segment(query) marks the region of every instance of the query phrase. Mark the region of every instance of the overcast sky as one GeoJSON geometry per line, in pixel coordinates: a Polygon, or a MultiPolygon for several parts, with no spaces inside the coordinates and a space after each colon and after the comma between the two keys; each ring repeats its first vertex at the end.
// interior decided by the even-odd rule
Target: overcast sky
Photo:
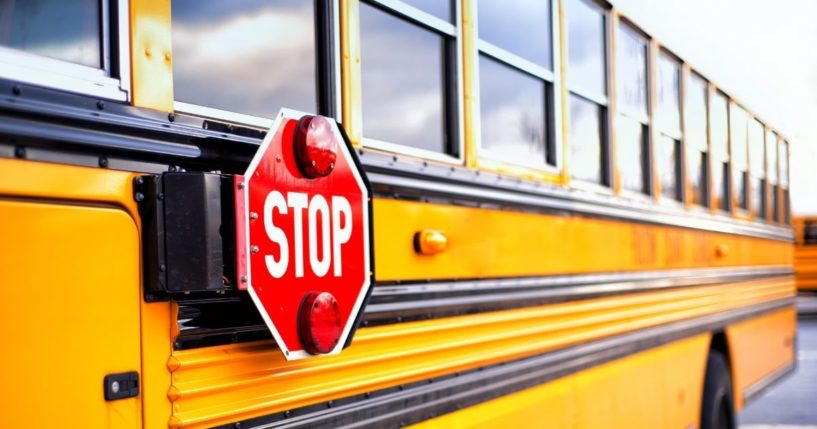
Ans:
{"type": "Polygon", "coordinates": [[[790,139],[791,151],[792,206],[795,214],[817,214],[817,109],[817,57],[814,46],[817,41],[817,0],[614,0],[614,4],[621,12],[711,80],[790,139]]]}

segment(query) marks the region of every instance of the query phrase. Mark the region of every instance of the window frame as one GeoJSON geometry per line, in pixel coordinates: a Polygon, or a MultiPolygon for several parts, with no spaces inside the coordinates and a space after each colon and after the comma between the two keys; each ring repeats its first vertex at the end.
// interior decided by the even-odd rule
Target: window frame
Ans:
{"type": "MultiPolygon", "coordinates": [[[[343,116],[341,86],[340,15],[339,0],[312,0],[315,6],[316,46],[315,56],[316,60],[316,112],[306,112],[319,114],[331,117],[341,124],[343,116]],[[320,20],[324,17],[331,25],[328,32],[323,29],[320,20]]],[[[188,114],[193,116],[234,123],[265,129],[271,126],[275,118],[268,118],[190,103],[175,100],[174,94],[173,106],[176,113],[188,114]]]]}
{"type": "Polygon", "coordinates": [[[754,118],[749,111],[732,98],[728,98],[728,126],[729,140],[728,149],[729,155],[730,189],[731,205],[734,214],[748,217],[751,208],[752,188],[751,163],[749,143],[749,124],[754,118]],[[744,151],[743,158],[745,161],[745,170],[739,170],[735,160],[736,147],[737,143],[734,140],[736,129],[735,131],[733,122],[742,110],[743,117],[744,139],[743,145],[744,151]],[[741,179],[741,174],[745,174],[746,181],[743,184],[744,200],[746,203],[746,207],[740,206],[740,196],[737,191],[737,181],[741,179]]]}
{"type": "Polygon", "coordinates": [[[102,67],[98,68],[44,56],[0,45],[0,78],[101,98],[118,101],[131,101],[130,28],[129,0],[98,0],[101,21],[100,34],[101,41],[100,48],[102,67]]]}
{"type": "Polygon", "coordinates": [[[615,69],[615,77],[614,81],[616,98],[615,105],[615,113],[610,120],[616,122],[614,130],[616,140],[614,153],[611,153],[611,161],[618,172],[619,180],[618,186],[620,195],[628,198],[654,202],[655,195],[654,140],[653,133],[655,129],[653,118],[656,108],[653,95],[653,89],[655,78],[654,67],[655,61],[653,53],[654,39],[634,23],[625,17],[620,15],[613,30],[615,41],[615,48],[612,53],[611,67],[615,69]],[[618,53],[621,29],[623,25],[635,35],[644,40],[645,54],[645,79],[646,111],[643,115],[637,112],[633,112],[626,108],[622,109],[622,104],[618,98],[619,92],[618,53]],[[639,192],[624,188],[621,182],[621,169],[618,163],[618,155],[621,145],[618,139],[619,120],[622,116],[626,119],[640,124],[642,129],[642,162],[643,190],[639,192]]]}
{"type": "MultiPolygon", "coordinates": [[[[485,160],[532,169],[536,171],[554,174],[561,173],[563,166],[563,141],[562,128],[563,114],[561,70],[562,66],[562,56],[560,26],[559,0],[547,0],[550,9],[551,57],[552,72],[546,68],[484,40],[479,38],[478,0],[473,0],[471,4],[473,43],[471,52],[466,53],[474,59],[473,74],[474,111],[477,118],[474,122],[472,133],[478,160],[485,160]],[[545,86],[545,135],[545,159],[540,161],[516,160],[503,156],[496,151],[485,148],[482,142],[481,100],[479,58],[484,54],[490,59],[512,69],[544,82],[545,86]],[[552,157],[555,163],[551,164],[546,161],[552,157]]],[[[458,9],[460,2],[456,1],[458,9]]]]}
{"type": "Polygon", "coordinates": [[[732,202],[734,188],[731,180],[733,165],[731,153],[730,106],[731,98],[724,92],[710,82],[708,92],[708,102],[709,106],[708,110],[709,150],[708,155],[710,167],[710,180],[709,184],[710,196],[710,207],[714,214],[721,215],[732,216],[735,212],[732,202]],[[725,159],[719,157],[724,155],[716,153],[714,146],[713,125],[715,112],[713,108],[716,97],[722,97],[725,102],[725,115],[724,120],[726,143],[726,147],[722,149],[725,153],[725,159]],[[717,202],[717,197],[714,178],[716,168],[721,169],[722,177],[722,186],[725,186],[722,201],[725,201],[726,206],[722,207],[718,204],[712,204],[717,202]]]}
{"type": "Polygon", "coordinates": [[[711,108],[709,94],[710,83],[705,76],[690,68],[683,78],[682,107],[683,140],[685,163],[684,168],[685,174],[684,187],[689,186],[688,207],[692,210],[696,210],[703,213],[710,213],[712,209],[711,199],[712,195],[712,183],[710,133],[710,112],[711,108]],[[703,95],[703,111],[704,122],[703,127],[704,137],[703,152],[699,146],[694,148],[694,154],[697,159],[704,155],[706,159],[701,164],[701,169],[698,173],[703,173],[702,193],[702,204],[698,204],[693,200],[694,194],[691,166],[693,145],[690,145],[689,126],[692,116],[687,109],[692,109],[689,96],[693,80],[697,80],[702,83],[703,95]]]}
{"type": "Polygon", "coordinates": [[[766,146],[767,128],[761,119],[756,116],[749,114],[747,128],[747,140],[749,156],[748,161],[749,175],[749,179],[752,184],[750,191],[750,210],[753,220],[767,222],[768,189],[769,186],[767,173],[766,146]],[[761,144],[760,161],[755,161],[753,151],[751,130],[753,123],[759,125],[761,144]],[[753,164],[759,162],[762,166],[761,171],[754,171],[753,164]],[[759,203],[754,201],[757,191],[761,191],[761,197],[759,203]],[[754,188],[754,180],[759,180],[761,187],[759,190],[754,188]],[[755,209],[758,204],[762,209],[762,213],[758,213],[755,209]]]}
{"type": "MultiPolygon", "coordinates": [[[[588,7],[599,11],[604,19],[603,36],[605,95],[596,94],[580,85],[570,84],[569,49],[570,32],[568,26],[568,17],[570,13],[570,9],[565,1],[563,14],[564,18],[565,52],[561,53],[565,59],[565,69],[567,78],[563,84],[563,93],[567,97],[565,105],[568,109],[562,114],[567,122],[566,126],[569,130],[566,144],[572,144],[572,126],[570,115],[571,97],[577,97],[586,102],[593,104],[603,112],[600,116],[600,175],[602,180],[598,183],[573,177],[568,164],[570,186],[579,189],[610,194],[613,190],[613,166],[611,138],[612,132],[611,124],[614,119],[611,103],[611,86],[615,84],[611,70],[614,65],[612,57],[615,54],[611,38],[614,24],[612,8],[593,0],[574,0],[583,3],[588,7]]],[[[557,147],[566,147],[563,143],[557,141],[557,147]]],[[[568,156],[571,148],[567,148],[568,156]]]]}

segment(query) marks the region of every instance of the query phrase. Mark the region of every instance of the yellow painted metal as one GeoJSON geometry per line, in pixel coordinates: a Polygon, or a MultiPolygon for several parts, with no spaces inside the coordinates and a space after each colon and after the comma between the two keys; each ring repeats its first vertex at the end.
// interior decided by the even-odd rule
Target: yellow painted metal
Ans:
{"type": "Polygon", "coordinates": [[[792,307],[760,317],[750,319],[727,327],[726,332],[730,353],[730,358],[733,380],[733,390],[736,410],[740,410],[743,406],[743,394],[747,388],[773,374],[778,370],[794,363],[794,344],[796,332],[796,309],[792,307]]]}
{"type": "Polygon", "coordinates": [[[342,117],[343,125],[352,143],[356,146],[362,146],[362,102],[360,41],[359,24],[359,0],[340,0],[340,27],[341,49],[341,83],[343,112],[342,117]]]}
{"type": "Polygon", "coordinates": [[[478,163],[480,170],[518,177],[534,181],[554,183],[560,183],[562,179],[560,173],[545,171],[537,169],[514,164],[484,157],[479,157],[478,163]]]}
{"type": "Polygon", "coordinates": [[[174,94],[173,89],[173,73],[171,39],[171,1],[141,0],[130,0],[131,49],[132,85],[132,102],[136,106],[165,111],[173,111],[174,94]]]}
{"type": "Polygon", "coordinates": [[[817,291],[817,245],[811,244],[805,244],[804,236],[805,232],[805,222],[817,220],[813,217],[805,217],[799,216],[792,219],[792,224],[795,236],[794,265],[795,267],[797,286],[799,290],[812,290],[817,291]]]}
{"type": "Polygon", "coordinates": [[[463,124],[464,154],[465,166],[472,168],[476,167],[478,163],[478,155],[477,140],[475,136],[475,129],[480,125],[480,115],[477,102],[478,84],[476,77],[476,70],[478,62],[477,46],[476,41],[477,37],[474,22],[474,16],[473,3],[477,0],[461,0],[461,13],[462,67],[463,103],[463,124]]]}
{"type": "Polygon", "coordinates": [[[418,429],[506,427],[511,428],[626,428],[630,429],[683,428],[698,426],[704,372],[710,335],[703,334],[643,352],[529,389],[420,423],[411,427],[418,429]]]}
{"type": "MultiPolygon", "coordinates": [[[[172,373],[173,385],[168,396],[173,400],[174,422],[183,427],[206,427],[272,413],[450,373],[524,357],[604,337],[792,296],[794,291],[792,277],[779,277],[746,282],[613,297],[465,316],[360,329],[352,346],[339,355],[287,362],[270,342],[222,346],[174,352],[168,366],[172,373]]],[[[679,363],[672,361],[665,371],[672,372],[679,363]]]]}
{"type": "Polygon", "coordinates": [[[561,145],[562,165],[560,181],[563,185],[567,185],[571,182],[570,147],[571,132],[570,125],[569,93],[567,81],[567,65],[568,61],[567,34],[565,15],[565,6],[563,0],[559,0],[555,3],[557,12],[559,15],[558,23],[560,66],[558,71],[560,78],[560,95],[561,123],[555,125],[561,127],[561,132],[562,138],[561,145]]]}
{"type": "MultiPolygon", "coordinates": [[[[43,221],[43,225],[57,223],[69,233],[73,231],[77,236],[67,243],[72,248],[63,250],[54,247],[62,243],[58,236],[53,237],[55,243],[43,244],[49,261],[57,260],[62,268],[73,267],[65,279],[78,275],[85,276],[79,286],[61,287],[56,291],[60,294],[60,304],[71,304],[66,310],[71,312],[59,320],[59,312],[44,320],[62,324],[58,330],[42,324],[14,324],[27,327],[23,332],[31,338],[53,335],[68,341],[81,334],[77,342],[59,351],[60,359],[48,361],[50,365],[63,361],[72,367],[65,373],[85,374],[99,369],[93,367],[107,354],[117,355],[118,351],[104,346],[115,339],[124,341],[132,335],[125,331],[126,324],[117,326],[117,318],[135,313],[144,335],[135,339],[135,349],[130,357],[135,363],[127,369],[140,371],[140,404],[136,407],[141,414],[144,427],[165,427],[171,415],[171,404],[167,398],[170,382],[167,360],[171,352],[171,328],[171,309],[168,303],[146,303],[141,299],[138,244],[138,235],[133,228],[139,228],[139,219],[132,195],[132,182],[134,174],[126,172],[6,159],[0,159],[0,198],[59,202],[43,221]],[[106,331],[97,335],[96,331],[86,331],[75,322],[77,317],[97,317],[106,331]],[[64,214],[63,210],[73,213],[100,213],[89,227],[84,229],[69,216],[64,214]],[[130,246],[128,251],[112,251],[110,245],[102,246],[100,240],[116,240],[119,246],[130,246]],[[93,283],[101,269],[109,275],[104,282],[93,283]],[[123,217],[128,217],[130,224],[125,238],[122,231],[123,217]],[[103,345],[92,348],[82,346],[90,341],[103,341],[103,345]],[[103,311],[116,311],[112,319],[103,311]],[[84,299],[87,293],[94,293],[91,300],[84,299]],[[78,312],[76,305],[82,302],[82,311],[78,312]],[[87,257],[82,263],[75,260],[87,257]]],[[[25,237],[0,234],[4,239],[0,244],[0,260],[9,261],[29,255],[19,250],[12,252],[2,245],[9,243],[18,249],[31,243],[28,233],[25,237]]],[[[42,274],[42,260],[32,259],[24,260],[26,265],[15,264],[14,270],[2,270],[4,275],[24,276],[62,274],[55,269],[49,274],[42,274]],[[33,263],[39,263],[38,268],[30,268],[33,263]]],[[[52,309],[21,306],[19,300],[10,299],[2,302],[15,305],[16,312],[25,310],[37,315],[51,314],[52,309]]],[[[101,396],[102,377],[91,378],[95,395],[101,396]]],[[[89,427],[96,426],[92,417],[81,424],[64,426],[89,427]]],[[[12,225],[3,213],[0,227],[12,225]]],[[[6,404],[13,403],[3,392],[1,401],[6,404]]],[[[52,283],[64,286],[65,280],[60,278],[52,283]]],[[[30,280],[19,284],[27,286],[37,282],[30,280]]],[[[72,394],[72,399],[90,400],[72,394]]],[[[0,387],[15,386],[4,381],[0,387]]],[[[15,284],[4,279],[1,284],[15,284]]],[[[65,392],[74,392],[73,388],[61,390],[65,392]]],[[[41,394],[38,407],[43,408],[41,394]]],[[[4,309],[3,314],[15,314],[4,309]]],[[[46,286],[50,282],[38,282],[46,286]]]]}
{"type": "Polygon", "coordinates": [[[374,199],[374,229],[376,272],[379,280],[407,280],[416,279],[524,276],[552,274],[720,266],[775,265],[791,265],[792,244],[784,242],[667,227],[579,217],[569,217],[385,199],[374,199]],[[432,257],[418,255],[413,248],[414,233],[425,229],[444,230],[450,242],[447,251],[432,257]]]}
{"type": "MultiPolygon", "coordinates": [[[[120,208],[71,204],[62,202],[36,202],[10,199],[0,190],[0,262],[0,283],[4,288],[0,308],[4,320],[0,325],[0,336],[4,343],[0,368],[0,403],[4,404],[2,420],[5,427],[38,427],[43,426],[133,428],[141,427],[141,401],[139,397],[106,402],[103,396],[103,378],[108,374],[140,370],[139,267],[139,236],[132,218],[120,208]]],[[[3,170],[0,179],[4,190],[13,185],[12,178],[3,170]]]]}
{"type": "Polygon", "coordinates": [[[608,102],[609,113],[607,119],[608,124],[607,126],[610,152],[611,182],[613,192],[617,195],[621,193],[622,188],[620,170],[615,155],[617,151],[617,130],[618,102],[616,73],[616,57],[617,53],[616,49],[619,21],[620,16],[617,9],[612,8],[609,13],[609,24],[607,27],[607,36],[609,41],[607,49],[607,86],[609,95],[608,102]]]}

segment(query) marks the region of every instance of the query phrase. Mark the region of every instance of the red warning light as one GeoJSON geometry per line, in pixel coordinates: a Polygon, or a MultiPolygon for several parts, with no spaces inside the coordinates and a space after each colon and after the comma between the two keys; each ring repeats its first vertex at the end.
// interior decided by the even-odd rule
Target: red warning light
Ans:
{"type": "Polygon", "coordinates": [[[305,115],[298,121],[294,135],[294,150],[298,165],[302,173],[309,178],[325,177],[333,171],[337,157],[338,143],[329,120],[321,116],[305,115]]]}
{"type": "Polygon", "coordinates": [[[300,340],[305,350],[312,354],[326,354],[333,350],[337,344],[341,335],[342,323],[337,301],[331,293],[325,292],[309,292],[302,302],[299,313],[298,328],[300,340]]]}

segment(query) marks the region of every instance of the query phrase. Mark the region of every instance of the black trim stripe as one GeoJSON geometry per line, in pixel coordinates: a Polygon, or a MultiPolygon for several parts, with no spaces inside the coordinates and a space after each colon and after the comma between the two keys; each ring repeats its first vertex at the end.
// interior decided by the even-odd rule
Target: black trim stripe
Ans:
{"type": "Polygon", "coordinates": [[[744,308],[659,326],[607,338],[523,359],[485,367],[446,377],[426,380],[421,382],[275,414],[240,422],[241,428],[353,428],[394,427],[417,423],[526,389],[593,367],[643,351],[700,334],[720,330],[729,324],[794,306],[794,298],[785,298],[744,308]]]}
{"type": "MultiPolygon", "coordinates": [[[[526,307],[609,296],[639,293],[685,287],[695,287],[793,274],[790,266],[756,266],[752,267],[733,267],[591,274],[561,275],[537,277],[448,281],[402,284],[379,284],[374,286],[363,316],[363,326],[370,326],[526,307]]],[[[173,346],[178,350],[267,339],[272,337],[246,293],[232,293],[216,297],[195,295],[177,297],[179,332],[173,346]]]]}

